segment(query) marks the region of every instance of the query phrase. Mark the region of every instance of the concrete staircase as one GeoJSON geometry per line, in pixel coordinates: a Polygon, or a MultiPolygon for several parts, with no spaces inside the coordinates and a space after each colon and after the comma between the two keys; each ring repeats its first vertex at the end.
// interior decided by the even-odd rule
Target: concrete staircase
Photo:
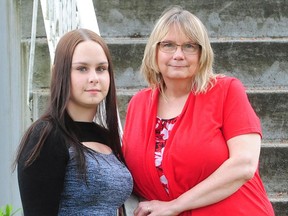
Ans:
{"type": "MultiPolygon", "coordinates": [[[[287,0],[267,1],[256,0],[252,1],[226,1],[222,0],[214,1],[203,0],[199,1],[162,0],[154,1],[137,1],[133,0],[119,1],[93,0],[101,34],[107,41],[111,50],[116,74],[120,115],[124,125],[125,120],[125,112],[127,104],[134,93],[146,85],[139,73],[139,69],[146,41],[155,21],[166,7],[171,4],[178,4],[197,15],[207,27],[215,53],[215,71],[239,78],[247,88],[247,92],[251,103],[261,120],[264,134],[260,161],[260,171],[267,191],[272,202],[277,216],[288,216],[288,84],[288,4],[287,0]]],[[[43,110],[47,99],[50,75],[49,54],[41,10],[39,10],[37,29],[36,56],[34,70],[32,111],[27,110],[27,119],[35,120],[43,110]]],[[[22,40],[23,74],[27,76],[29,49],[29,41],[31,26],[33,0],[25,0],[20,2],[20,10],[22,18],[22,40]]]]}

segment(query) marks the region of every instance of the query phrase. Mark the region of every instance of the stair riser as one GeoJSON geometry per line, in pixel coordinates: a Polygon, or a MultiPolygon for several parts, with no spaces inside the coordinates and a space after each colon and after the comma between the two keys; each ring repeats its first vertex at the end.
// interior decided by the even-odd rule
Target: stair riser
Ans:
{"type": "MultiPolygon", "coordinates": [[[[266,94],[248,93],[251,103],[259,117],[261,121],[263,133],[263,141],[268,142],[282,142],[288,140],[288,102],[288,94],[274,93],[276,94],[266,94]]],[[[43,111],[48,100],[48,90],[44,90],[46,91],[34,92],[33,97],[33,106],[32,117],[36,120],[43,111]]],[[[123,126],[125,122],[126,111],[127,105],[133,93],[129,94],[122,94],[118,93],[118,102],[120,117],[122,121],[123,126]]]]}
{"type": "MultiPolygon", "coordinates": [[[[194,1],[190,0],[184,1],[177,0],[171,1],[164,0],[154,1],[151,8],[149,1],[121,1],[93,0],[101,35],[107,37],[145,37],[149,35],[156,20],[167,6],[173,4],[177,4],[196,14],[206,26],[211,37],[265,37],[288,37],[287,17],[288,11],[287,3],[285,0],[271,1],[253,0],[255,1],[232,1],[218,0],[217,4],[213,1],[206,0],[200,1],[194,1]]],[[[30,37],[31,24],[33,7],[33,1],[30,0],[21,5],[22,17],[23,22],[22,27],[23,37],[30,37]]],[[[39,2],[37,29],[37,36],[46,36],[44,25],[39,2]]]]}
{"type": "MultiPolygon", "coordinates": [[[[241,80],[247,88],[252,87],[270,88],[275,87],[283,87],[288,88],[288,59],[287,57],[288,43],[280,42],[216,42],[212,43],[215,53],[215,64],[214,68],[217,73],[223,73],[227,75],[235,76],[241,80]]],[[[145,43],[125,44],[116,44],[110,43],[109,46],[112,55],[115,72],[116,83],[119,88],[137,88],[146,86],[146,84],[139,72],[139,68],[141,63],[145,46],[145,43]]],[[[45,40],[39,40],[36,45],[35,56],[35,61],[33,83],[33,88],[38,88],[49,87],[49,79],[48,79],[50,67],[48,63],[50,60],[48,46],[45,40]]],[[[25,64],[28,65],[29,49],[29,44],[23,41],[22,46],[24,51],[23,56],[25,64]]]]}
{"type": "Polygon", "coordinates": [[[272,203],[275,213],[276,216],[287,216],[287,210],[288,202],[286,201],[281,202],[281,201],[279,202],[272,202],[272,203]]]}
{"type": "Polygon", "coordinates": [[[281,193],[286,194],[288,193],[288,171],[287,173],[288,162],[287,158],[288,152],[288,146],[283,144],[282,148],[280,143],[278,146],[273,147],[271,143],[269,147],[268,148],[266,143],[266,146],[261,148],[260,161],[259,167],[260,171],[260,174],[263,181],[266,189],[268,193],[281,195],[281,193]]]}
{"type": "MultiPolygon", "coordinates": [[[[215,53],[215,62],[214,66],[215,72],[237,77],[248,87],[267,87],[284,86],[288,87],[288,57],[287,59],[288,42],[239,42],[217,42],[211,43],[215,53]]],[[[139,74],[139,67],[141,63],[145,46],[145,43],[141,44],[109,44],[113,57],[113,61],[117,75],[117,83],[119,87],[137,87],[143,83],[143,78],[139,74]]]]}
{"type": "Polygon", "coordinates": [[[96,8],[96,13],[101,34],[105,36],[114,37],[139,37],[148,36],[154,24],[164,9],[170,5],[177,4],[182,6],[199,17],[206,27],[211,37],[261,37],[277,37],[288,36],[287,16],[288,12],[287,2],[285,0],[271,1],[263,1],[259,0],[251,1],[234,1],[218,0],[217,3],[208,0],[200,1],[191,1],[193,0],[182,1],[178,0],[170,1],[165,0],[153,1],[153,7],[146,1],[115,1],[112,3],[105,0],[94,0],[94,4],[96,8]]]}
{"type": "Polygon", "coordinates": [[[273,141],[282,142],[288,140],[288,95],[287,90],[286,92],[254,93],[252,92],[248,94],[251,104],[261,120],[262,127],[263,133],[263,139],[267,141],[273,141]]]}
{"type": "MultiPolygon", "coordinates": [[[[282,93],[275,93],[273,94],[269,93],[265,94],[261,93],[248,93],[249,98],[252,106],[259,117],[261,121],[263,133],[263,141],[270,141],[274,140],[275,141],[282,142],[288,139],[288,94],[282,93]]],[[[127,105],[132,95],[124,95],[120,94],[122,95],[118,95],[119,106],[119,110],[123,125],[125,121],[126,109],[127,105]]]]}

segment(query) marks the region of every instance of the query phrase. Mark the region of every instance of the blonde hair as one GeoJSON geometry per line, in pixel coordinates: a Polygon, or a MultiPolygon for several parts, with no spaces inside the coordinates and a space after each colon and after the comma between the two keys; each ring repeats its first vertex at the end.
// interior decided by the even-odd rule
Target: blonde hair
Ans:
{"type": "Polygon", "coordinates": [[[193,90],[195,94],[202,93],[206,92],[210,86],[211,88],[216,80],[216,74],[214,74],[213,69],[214,54],[210,43],[207,31],[205,27],[201,21],[194,15],[188,11],[183,9],[179,6],[172,6],[165,10],[162,14],[154,27],[146,45],[142,62],[140,70],[150,87],[154,88],[159,87],[162,93],[166,87],[162,76],[159,70],[156,57],[157,59],[158,44],[165,36],[168,32],[170,27],[173,25],[177,26],[190,40],[196,43],[200,46],[200,50],[201,54],[200,56],[198,70],[194,77],[191,90],[193,90]]]}

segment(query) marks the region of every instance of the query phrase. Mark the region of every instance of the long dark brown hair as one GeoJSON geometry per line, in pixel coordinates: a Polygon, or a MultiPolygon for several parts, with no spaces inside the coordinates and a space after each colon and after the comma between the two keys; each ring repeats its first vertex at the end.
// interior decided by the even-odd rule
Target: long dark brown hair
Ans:
{"type": "Polygon", "coordinates": [[[111,55],[107,45],[103,39],[103,38],[94,32],[86,29],[78,29],[69,32],[62,36],[57,45],[55,53],[54,63],[52,69],[52,73],[50,89],[50,98],[47,109],[41,117],[30,126],[22,138],[18,149],[14,167],[19,161],[22,152],[28,141],[29,137],[39,122],[43,121],[47,122],[40,132],[40,139],[33,149],[25,162],[25,166],[31,165],[39,155],[41,149],[46,139],[55,127],[59,128],[62,132],[64,141],[74,147],[75,147],[78,160],[78,167],[81,172],[85,172],[85,162],[84,151],[88,149],[78,141],[70,125],[72,120],[67,111],[67,105],[70,97],[71,87],[70,77],[71,71],[72,59],[76,46],[83,41],[91,40],[99,44],[103,49],[107,57],[109,66],[108,67],[110,78],[110,84],[107,96],[98,106],[97,113],[98,123],[107,129],[110,142],[108,144],[109,146],[120,161],[124,162],[124,158],[121,149],[121,143],[119,133],[119,127],[117,119],[117,111],[116,90],[111,55]]]}

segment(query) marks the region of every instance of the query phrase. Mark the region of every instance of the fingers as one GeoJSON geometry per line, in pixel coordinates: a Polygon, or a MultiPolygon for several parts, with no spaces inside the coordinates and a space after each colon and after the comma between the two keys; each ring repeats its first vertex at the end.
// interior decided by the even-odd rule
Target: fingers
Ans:
{"type": "Polygon", "coordinates": [[[140,202],[138,206],[135,210],[134,212],[134,216],[146,216],[152,213],[152,209],[149,202],[140,202]]]}
{"type": "Polygon", "coordinates": [[[147,206],[146,209],[146,211],[148,215],[152,212],[151,207],[147,206]]]}

